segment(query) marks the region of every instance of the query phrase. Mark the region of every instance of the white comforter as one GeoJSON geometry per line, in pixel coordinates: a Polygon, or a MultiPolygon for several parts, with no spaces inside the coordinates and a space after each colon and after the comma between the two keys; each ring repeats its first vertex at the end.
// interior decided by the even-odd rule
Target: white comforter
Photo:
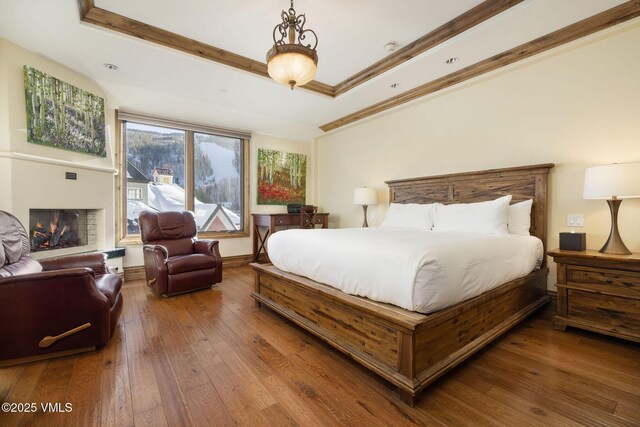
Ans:
{"type": "Polygon", "coordinates": [[[543,254],[542,241],[532,236],[434,232],[400,228],[355,228],[347,229],[288,230],[275,233],[268,240],[269,259],[281,270],[297,274],[334,287],[346,293],[392,304],[413,311],[428,313],[436,311],[473,297],[509,281],[524,276],[539,267],[543,254]]]}

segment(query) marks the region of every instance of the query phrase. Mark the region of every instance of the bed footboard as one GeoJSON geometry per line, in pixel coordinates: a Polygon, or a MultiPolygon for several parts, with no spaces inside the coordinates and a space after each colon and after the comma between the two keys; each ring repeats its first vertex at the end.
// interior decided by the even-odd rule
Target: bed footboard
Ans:
{"type": "Polygon", "coordinates": [[[401,399],[412,406],[419,391],[479,350],[547,302],[546,281],[548,270],[544,268],[469,300],[429,315],[412,312],[387,304],[345,294],[338,290],[303,277],[283,272],[271,265],[251,264],[255,272],[255,290],[252,294],[258,304],[264,305],[300,326],[397,386],[401,399]]]}

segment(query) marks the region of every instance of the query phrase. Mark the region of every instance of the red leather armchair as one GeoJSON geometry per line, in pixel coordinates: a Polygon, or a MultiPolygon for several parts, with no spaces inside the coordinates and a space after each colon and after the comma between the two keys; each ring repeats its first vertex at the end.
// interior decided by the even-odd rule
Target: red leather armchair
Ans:
{"type": "Polygon", "coordinates": [[[139,221],[143,245],[145,271],[147,284],[157,295],[166,296],[207,288],[222,281],[222,260],[219,252],[217,240],[204,239],[196,240],[197,229],[194,214],[188,211],[178,212],[155,212],[145,211],[140,214],[139,221]]]}
{"type": "Polygon", "coordinates": [[[105,254],[98,253],[75,255],[38,261],[29,257],[30,243],[23,226],[13,215],[0,211],[0,366],[21,361],[17,359],[33,360],[88,350],[107,343],[113,334],[122,309],[123,301],[120,291],[122,282],[118,276],[110,273],[105,263],[105,254]]]}

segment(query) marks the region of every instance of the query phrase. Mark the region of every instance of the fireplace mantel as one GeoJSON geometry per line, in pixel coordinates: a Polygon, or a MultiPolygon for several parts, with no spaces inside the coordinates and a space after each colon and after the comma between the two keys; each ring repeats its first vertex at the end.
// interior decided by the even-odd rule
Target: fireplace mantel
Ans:
{"type": "Polygon", "coordinates": [[[0,157],[2,157],[17,160],[22,160],[52,165],[71,167],[75,169],[81,169],[109,173],[116,175],[118,174],[118,169],[101,166],[96,166],[88,164],[80,164],[76,162],[69,161],[21,153],[0,150],[0,157]]]}

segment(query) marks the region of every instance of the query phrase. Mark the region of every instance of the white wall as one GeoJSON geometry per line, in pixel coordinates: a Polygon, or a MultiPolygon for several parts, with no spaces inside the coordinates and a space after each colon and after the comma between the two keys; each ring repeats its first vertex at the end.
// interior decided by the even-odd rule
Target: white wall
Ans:
{"type": "MultiPolygon", "coordinates": [[[[0,38],[0,134],[0,209],[9,211],[18,217],[24,225],[29,225],[29,208],[43,208],[99,209],[104,211],[102,228],[103,232],[98,238],[101,249],[114,247],[114,205],[113,140],[108,137],[106,158],[63,150],[27,142],[25,94],[24,89],[23,66],[28,65],[104,98],[104,93],[98,85],[85,77],[59,64],[0,38]],[[65,179],[65,171],[77,173],[77,181],[65,179]]],[[[106,123],[113,123],[113,110],[107,110],[106,123]]]]}
{"type": "MultiPolygon", "coordinates": [[[[257,205],[257,156],[258,148],[265,148],[307,155],[307,202],[312,203],[314,199],[314,191],[313,178],[314,174],[312,150],[312,144],[308,142],[284,139],[276,137],[253,133],[251,139],[249,168],[250,180],[250,195],[248,201],[251,213],[269,213],[286,212],[286,206],[257,205]]],[[[252,254],[252,236],[253,232],[251,228],[249,237],[241,238],[221,238],[219,246],[222,257],[252,254]]],[[[129,245],[127,249],[125,260],[125,267],[129,267],[143,265],[143,260],[141,246],[129,245]]]]}
{"type": "Polygon", "coordinates": [[[0,187],[0,208],[8,211],[12,211],[12,186],[5,184],[11,182],[11,162],[7,157],[3,157],[1,153],[6,153],[10,151],[9,127],[9,102],[7,92],[6,70],[4,64],[7,62],[6,57],[7,53],[4,47],[4,40],[0,38],[0,183],[4,183],[0,187]]]}
{"type": "MultiPolygon", "coordinates": [[[[582,199],[583,175],[587,166],[640,160],[640,19],[607,31],[422,99],[416,103],[330,133],[317,140],[317,203],[330,213],[332,227],[358,227],[362,221],[362,207],[352,205],[353,188],[364,185],[378,189],[380,205],[370,207],[369,224],[376,225],[382,221],[389,200],[385,180],[437,174],[552,162],[556,164],[550,176],[550,191],[548,248],[558,247],[558,232],[566,230],[566,214],[584,212],[588,248],[599,249],[608,236],[610,215],[605,201],[582,199]]],[[[640,198],[623,201],[620,213],[620,231],[627,245],[633,252],[640,252],[640,198]]],[[[555,283],[555,271],[551,272],[550,283],[555,283]]]]}
{"type": "MultiPolygon", "coordinates": [[[[29,65],[64,81],[103,97],[105,93],[95,82],[57,63],[0,38],[0,137],[0,190],[0,209],[11,212],[27,225],[29,208],[53,208],[104,209],[104,248],[110,248],[115,246],[115,179],[112,171],[114,167],[115,127],[114,109],[121,107],[105,99],[108,144],[106,159],[48,147],[27,142],[23,71],[23,65],[29,65]],[[78,181],[65,180],[64,171],[77,172],[78,181]],[[36,156],[45,162],[19,158],[20,155],[36,156]],[[60,162],[71,162],[72,164],[50,164],[45,161],[60,162]]],[[[314,167],[312,143],[285,139],[253,133],[250,146],[250,197],[248,201],[251,213],[287,211],[285,206],[258,206],[256,202],[256,169],[258,148],[268,148],[307,155],[307,201],[314,202],[314,167]]],[[[223,256],[246,255],[252,252],[252,237],[221,239],[220,250],[223,256]]],[[[127,246],[124,266],[138,266],[143,264],[141,245],[127,246]]]]}

